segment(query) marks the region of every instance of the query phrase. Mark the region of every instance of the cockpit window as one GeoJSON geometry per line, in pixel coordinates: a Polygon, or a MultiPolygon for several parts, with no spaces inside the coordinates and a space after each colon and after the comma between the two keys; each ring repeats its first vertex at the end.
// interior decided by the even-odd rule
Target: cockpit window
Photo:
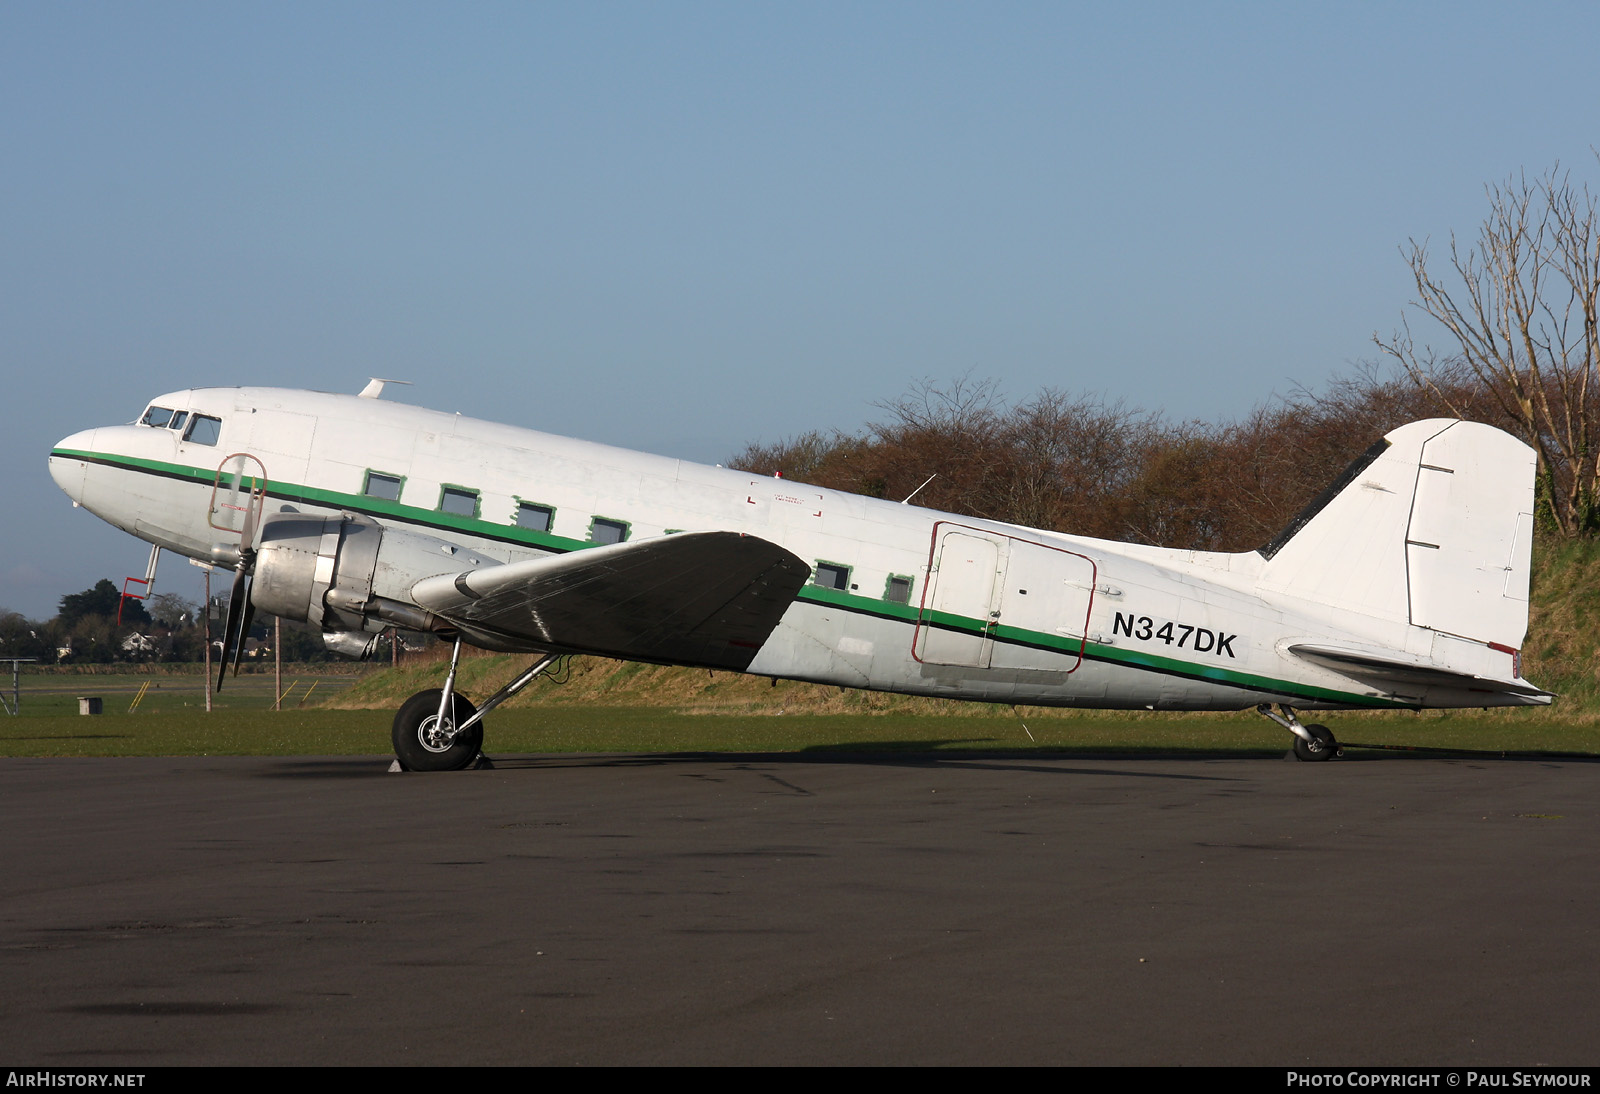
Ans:
{"type": "Polygon", "coordinates": [[[220,434],[220,418],[199,414],[195,414],[192,419],[187,430],[184,435],[184,439],[191,442],[212,446],[217,444],[220,434]]]}
{"type": "MultiPolygon", "coordinates": [[[[181,432],[189,416],[188,411],[182,410],[175,411],[169,408],[151,405],[139,420],[139,424],[181,432]]],[[[202,443],[215,444],[217,439],[213,436],[209,441],[198,438],[202,443]]],[[[213,426],[220,426],[220,421],[212,418],[213,426]]],[[[213,428],[213,433],[218,432],[213,428]]]]}

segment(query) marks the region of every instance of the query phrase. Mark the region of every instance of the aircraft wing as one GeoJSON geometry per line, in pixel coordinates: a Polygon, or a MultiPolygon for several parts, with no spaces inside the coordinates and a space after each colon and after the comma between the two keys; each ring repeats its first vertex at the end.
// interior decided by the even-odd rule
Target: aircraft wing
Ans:
{"type": "Polygon", "coordinates": [[[747,667],[811,574],[810,566],[796,555],[765,539],[728,532],[691,532],[577,551],[564,555],[426,578],[411,588],[416,603],[459,626],[468,636],[490,647],[581,652],[630,659],[741,670],[747,667]]]}
{"type": "Polygon", "coordinates": [[[1396,686],[1446,687],[1460,690],[1502,693],[1528,697],[1529,703],[1548,702],[1552,695],[1523,680],[1494,679],[1446,669],[1395,655],[1381,655],[1371,651],[1304,643],[1289,646],[1291,652],[1305,660],[1333,670],[1355,679],[1389,690],[1396,686]]]}

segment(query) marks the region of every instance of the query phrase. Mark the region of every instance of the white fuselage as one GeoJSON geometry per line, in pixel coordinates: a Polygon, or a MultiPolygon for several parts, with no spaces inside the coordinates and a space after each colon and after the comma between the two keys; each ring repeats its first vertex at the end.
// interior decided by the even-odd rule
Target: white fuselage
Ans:
{"type": "MultiPolygon", "coordinates": [[[[382,523],[455,542],[495,564],[687,531],[737,531],[775,542],[814,565],[814,576],[750,664],[751,673],[855,687],[1011,703],[1162,709],[1239,709],[1269,701],[1304,707],[1485,705],[1516,700],[1435,686],[1385,691],[1293,656],[1289,644],[1334,636],[1354,644],[1424,653],[1436,637],[1395,614],[1387,618],[1260,588],[1262,556],[1166,550],[1061,535],[715,468],[369,398],[268,388],[209,388],[163,395],[151,405],[217,420],[214,437],[145,424],[92,429],[63,440],[51,455],[51,473],[76,503],[142,539],[199,560],[227,537],[212,518],[217,468],[237,452],[256,457],[268,482],[265,512],[363,513],[382,523]]],[[[440,559],[439,573],[460,569],[459,561],[440,559]]]]}

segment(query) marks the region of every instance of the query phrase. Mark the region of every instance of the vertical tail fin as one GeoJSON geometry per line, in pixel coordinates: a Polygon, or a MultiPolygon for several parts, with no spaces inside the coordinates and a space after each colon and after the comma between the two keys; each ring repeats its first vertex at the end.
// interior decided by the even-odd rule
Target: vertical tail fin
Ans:
{"type": "Polygon", "coordinates": [[[1265,557],[1261,588],[1382,619],[1407,624],[1510,650],[1519,649],[1526,634],[1536,459],[1533,449],[1500,430],[1475,422],[1433,419],[1401,426],[1372,448],[1260,553],[1265,557]]]}

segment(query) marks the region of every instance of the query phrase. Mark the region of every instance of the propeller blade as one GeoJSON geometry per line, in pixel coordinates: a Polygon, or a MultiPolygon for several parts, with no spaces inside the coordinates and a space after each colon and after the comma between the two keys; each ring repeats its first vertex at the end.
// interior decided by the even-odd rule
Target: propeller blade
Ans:
{"type": "Polygon", "coordinates": [[[255,609],[249,595],[249,585],[247,582],[243,617],[237,638],[234,651],[233,674],[237,676],[242,655],[253,620],[255,609]]]}
{"type": "Polygon", "coordinates": [[[240,535],[240,543],[241,557],[247,557],[253,552],[257,518],[261,510],[261,503],[265,499],[261,489],[253,486],[247,497],[246,513],[240,535]]]}
{"type": "MultiPolygon", "coordinates": [[[[227,670],[230,651],[234,646],[237,626],[243,614],[242,608],[248,603],[247,567],[245,561],[242,557],[236,569],[225,617],[223,631],[223,644],[219,661],[219,668],[214,690],[220,692],[227,670]]],[[[237,644],[242,645],[242,638],[237,644]]]]}

